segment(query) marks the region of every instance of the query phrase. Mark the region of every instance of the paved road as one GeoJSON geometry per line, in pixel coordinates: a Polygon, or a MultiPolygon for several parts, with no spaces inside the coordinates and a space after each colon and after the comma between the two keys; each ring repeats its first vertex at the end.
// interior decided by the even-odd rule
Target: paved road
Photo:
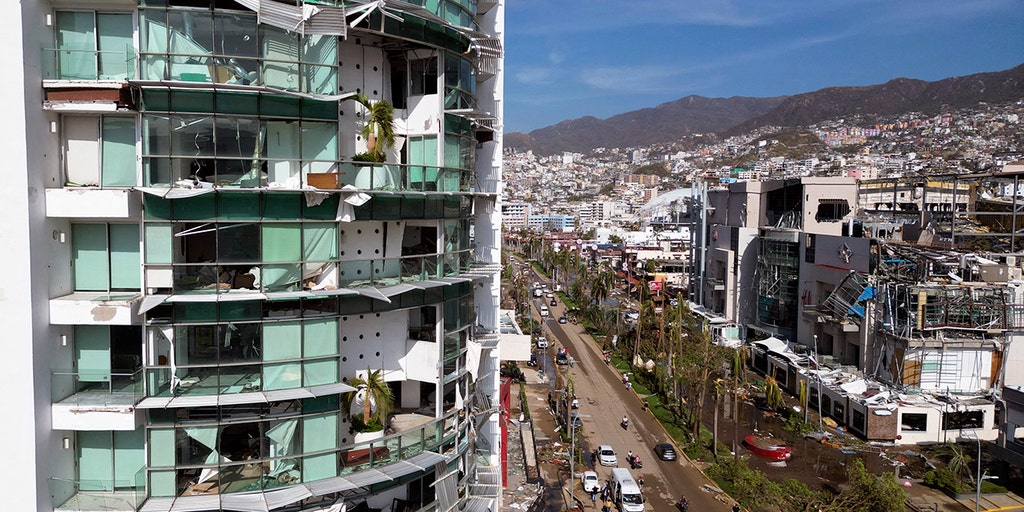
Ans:
{"type": "MultiPolygon", "coordinates": [[[[560,301],[556,307],[550,307],[552,316],[543,321],[545,331],[552,343],[551,354],[559,346],[565,346],[575,359],[574,367],[561,366],[562,371],[570,371],[580,403],[579,413],[583,419],[583,428],[591,445],[610,444],[618,454],[618,467],[629,467],[625,459],[629,449],[641,456],[644,468],[633,471],[635,478],[639,472],[646,479],[643,493],[647,502],[647,510],[664,511],[675,510],[674,503],[681,495],[686,495],[691,504],[690,511],[730,511],[733,502],[727,498],[716,499],[715,495],[702,490],[704,484],[712,483],[680,455],[679,460],[672,462],[658,460],[652,449],[658,443],[672,441],[652,415],[641,410],[641,403],[636,394],[621,383],[621,376],[604,362],[600,347],[584,334],[583,328],[571,323],[559,324],[556,319],[565,313],[565,306],[560,301]],[[631,419],[628,429],[621,429],[620,422],[623,414],[631,419]]],[[[611,468],[598,466],[596,471],[602,480],[609,478],[611,468]]],[[[589,496],[583,502],[590,504],[589,496]]]]}

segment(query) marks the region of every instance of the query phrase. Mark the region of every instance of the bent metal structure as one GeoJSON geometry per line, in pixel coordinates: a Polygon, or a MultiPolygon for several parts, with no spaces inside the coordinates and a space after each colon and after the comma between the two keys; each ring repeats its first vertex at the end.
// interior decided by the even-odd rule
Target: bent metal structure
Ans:
{"type": "Polygon", "coordinates": [[[7,53],[24,59],[5,80],[6,230],[3,261],[8,269],[19,269],[0,311],[9,339],[3,362],[4,388],[22,390],[7,406],[17,417],[0,428],[7,438],[23,440],[4,456],[23,476],[5,505],[12,510],[345,510],[496,510],[500,508],[501,428],[496,406],[499,386],[499,298],[503,0],[382,1],[344,0],[28,0],[0,8],[7,53]],[[393,121],[375,117],[369,131],[370,110],[393,113],[393,121]]]}

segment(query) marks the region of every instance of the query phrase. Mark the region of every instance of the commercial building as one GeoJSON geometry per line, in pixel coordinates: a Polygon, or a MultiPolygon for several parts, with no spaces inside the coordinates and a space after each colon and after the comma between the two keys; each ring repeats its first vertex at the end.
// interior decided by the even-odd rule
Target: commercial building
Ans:
{"type": "Polygon", "coordinates": [[[498,510],[500,503],[502,449],[499,420],[499,296],[503,1],[372,2],[331,0],[113,0],[104,2],[28,0],[0,8],[5,46],[4,154],[7,158],[3,244],[7,289],[0,311],[8,337],[0,380],[9,417],[0,431],[15,444],[4,454],[19,480],[4,502],[9,510],[354,510],[498,510]]]}
{"type": "Polygon", "coordinates": [[[1022,383],[1020,330],[1024,325],[1024,285],[1021,280],[1021,239],[1015,226],[1024,221],[1016,212],[1020,186],[1020,170],[1009,168],[999,173],[857,181],[847,178],[814,178],[731,184],[726,188],[698,188],[702,228],[695,231],[693,297],[695,311],[704,317],[720,343],[733,345],[736,334],[750,345],[753,369],[772,377],[795,397],[806,388],[810,406],[865,439],[898,443],[997,440],[1007,458],[1022,451],[1013,433],[1020,423],[1017,390],[1022,383]],[[738,334],[715,327],[735,324],[738,334]]]}

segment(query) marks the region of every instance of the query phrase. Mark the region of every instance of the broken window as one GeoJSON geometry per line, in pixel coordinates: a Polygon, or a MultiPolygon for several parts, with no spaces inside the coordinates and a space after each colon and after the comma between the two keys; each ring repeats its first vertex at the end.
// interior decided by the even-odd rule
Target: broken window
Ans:
{"type": "Polygon", "coordinates": [[[927,431],[927,413],[901,413],[901,430],[906,431],[912,431],[923,432],[927,431]]]}
{"type": "Polygon", "coordinates": [[[433,94],[437,94],[437,82],[438,76],[437,61],[437,57],[431,57],[424,59],[418,59],[410,61],[410,77],[411,83],[410,92],[410,96],[417,96],[433,94]]]}
{"type": "Polygon", "coordinates": [[[861,433],[864,433],[866,424],[865,419],[865,415],[863,411],[853,410],[852,413],[852,425],[853,429],[861,433]]]}
{"type": "Polygon", "coordinates": [[[984,411],[966,411],[964,412],[948,412],[943,414],[943,429],[948,430],[971,429],[984,427],[984,411]]]}
{"type": "Polygon", "coordinates": [[[842,220],[846,215],[850,213],[850,206],[846,199],[820,199],[815,217],[815,220],[819,222],[837,222],[842,220]]]}

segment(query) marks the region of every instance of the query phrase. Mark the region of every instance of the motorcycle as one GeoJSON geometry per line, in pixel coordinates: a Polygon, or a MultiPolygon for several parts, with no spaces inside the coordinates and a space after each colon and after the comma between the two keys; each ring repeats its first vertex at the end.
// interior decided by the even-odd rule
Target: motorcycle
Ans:
{"type": "Polygon", "coordinates": [[[629,421],[627,417],[623,417],[621,422],[620,424],[621,426],[624,430],[628,428],[628,421],[629,421]]]}
{"type": "Polygon", "coordinates": [[[639,455],[635,455],[628,461],[632,469],[642,469],[643,465],[639,455]]]}
{"type": "Polygon", "coordinates": [[[676,502],[676,507],[682,512],[687,512],[688,508],[688,502],[685,497],[681,497],[679,501],[676,502]]]}

